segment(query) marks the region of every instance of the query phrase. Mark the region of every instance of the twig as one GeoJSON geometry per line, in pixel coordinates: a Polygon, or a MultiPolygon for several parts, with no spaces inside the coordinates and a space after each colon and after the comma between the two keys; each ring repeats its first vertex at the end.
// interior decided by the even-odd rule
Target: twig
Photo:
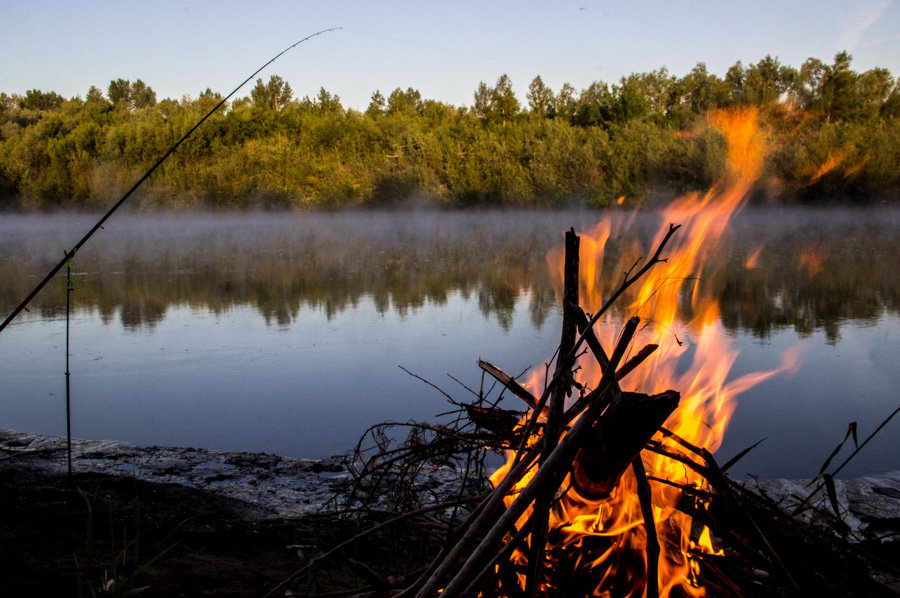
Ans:
{"type": "Polygon", "coordinates": [[[733,503],[758,535],[766,548],[770,556],[794,589],[800,594],[799,587],[782,559],[769,541],[767,537],[746,508],[742,505],[727,479],[710,452],[704,448],[700,448],[701,454],[706,462],[710,473],[706,478],[720,488],[733,503]]]}
{"type": "MultiPolygon", "coordinates": [[[[527,486],[523,489],[475,550],[471,554],[463,566],[448,584],[442,596],[446,598],[459,595],[469,584],[488,554],[489,554],[532,502],[540,491],[547,486],[558,486],[568,472],[568,467],[562,464],[569,463],[580,445],[580,440],[592,426],[600,411],[596,405],[592,405],[584,416],[578,420],[534,475],[527,486]]],[[[632,318],[626,325],[610,360],[610,366],[604,373],[598,386],[601,396],[610,391],[614,371],[625,352],[633,336],[639,322],[639,318],[632,318]]],[[[437,589],[440,579],[436,574],[417,596],[424,597],[431,596],[437,589]]],[[[452,564],[448,564],[443,573],[449,572],[452,564]]]]}
{"type": "MultiPolygon", "coordinates": [[[[833,476],[842,470],[877,433],[900,411],[900,407],[898,407],[859,445],[831,474],[833,476]]],[[[815,495],[825,487],[825,483],[820,483],[793,511],[794,516],[801,511],[801,510],[811,499],[815,495]]]]}
{"type": "Polygon", "coordinates": [[[632,462],[632,468],[637,481],[637,492],[641,507],[647,539],[646,544],[647,568],[647,598],[658,598],[659,594],[658,564],[660,553],[660,547],[657,535],[652,506],[651,490],[640,454],[632,462]]]}
{"type": "Polygon", "coordinates": [[[532,408],[536,407],[537,400],[530,392],[516,382],[516,380],[509,376],[498,367],[486,361],[479,359],[478,364],[481,369],[496,379],[515,395],[523,400],[532,408]]]}
{"type": "Polygon", "coordinates": [[[408,370],[401,365],[398,365],[398,367],[409,375],[419,380],[435,389],[455,404],[455,402],[451,396],[433,383],[419,376],[408,370]]]}

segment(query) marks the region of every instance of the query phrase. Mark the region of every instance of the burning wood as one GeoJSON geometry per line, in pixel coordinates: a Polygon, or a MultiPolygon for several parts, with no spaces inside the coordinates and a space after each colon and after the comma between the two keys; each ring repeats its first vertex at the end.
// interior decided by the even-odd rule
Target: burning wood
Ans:
{"type": "Polygon", "coordinates": [[[650,396],[640,393],[625,392],[617,394],[604,414],[590,431],[574,462],[572,481],[579,494],[590,499],[601,500],[608,498],[624,472],[638,456],[646,444],[677,406],[680,396],[677,392],[668,391],[658,395],[650,396]]]}

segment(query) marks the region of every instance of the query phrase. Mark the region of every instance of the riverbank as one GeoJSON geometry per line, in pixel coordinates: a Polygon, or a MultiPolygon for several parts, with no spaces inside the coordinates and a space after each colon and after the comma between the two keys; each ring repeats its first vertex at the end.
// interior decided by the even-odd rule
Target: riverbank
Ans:
{"type": "MultiPolygon", "coordinates": [[[[0,430],[0,508],[6,515],[0,523],[0,593],[19,596],[72,595],[80,582],[101,588],[114,570],[131,571],[158,554],[165,553],[130,584],[134,587],[149,586],[144,596],[260,596],[294,572],[313,554],[336,543],[335,539],[352,535],[352,524],[333,515],[333,499],[350,475],[342,457],[319,460],[293,459],[275,455],[164,447],[139,447],[116,441],[73,440],[73,476],[66,474],[66,439],[0,430]],[[86,530],[93,521],[92,540],[86,530]]],[[[896,537],[900,529],[900,471],[885,475],[836,482],[837,496],[849,531],[870,540],[882,538],[887,554],[897,556],[896,537]]],[[[746,485],[779,501],[807,492],[802,480],[747,481],[746,485]]],[[[433,469],[422,480],[436,498],[453,492],[451,472],[433,469]]],[[[378,541],[359,547],[368,559],[377,558],[378,541]]]]}
{"type": "MultiPolygon", "coordinates": [[[[335,516],[332,500],[350,474],[340,457],[321,460],[292,459],[268,454],[234,453],[187,448],[139,447],[116,441],[73,440],[73,475],[67,475],[65,438],[0,430],[0,510],[5,516],[0,519],[0,595],[21,596],[89,594],[88,585],[103,596],[146,585],[142,596],[261,596],[302,566],[307,559],[357,532],[356,522],[335,516]],[[127,577],[159,554],[159,558],[132,580],[127,577]],[[120,589],[110,580],[118,578],[120,589]]],[[[348,554],[366,562],[380,564],[382,539],[353,548],[348,554]]],[[[436,470],[425,474],[423,484],[450,492],[450,474],[436,470]]],[[[339,566],[329,573],[328,587],[337,587],[349,577],[339,566]]]]}

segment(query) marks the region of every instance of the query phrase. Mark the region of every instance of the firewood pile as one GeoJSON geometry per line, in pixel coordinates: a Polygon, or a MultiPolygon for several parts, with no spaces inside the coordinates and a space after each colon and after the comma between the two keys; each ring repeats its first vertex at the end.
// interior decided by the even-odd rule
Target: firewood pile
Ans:
{"type": "MultiPolygon", "coordinates": [[[[721,467],[706,448],[695,445],[664,426],[681,399],[677,389],[651,395],[625,390],[629,377],[658,347],[632,347],[639,318],[626,321],[610,353],[594,333],[594,325],[628,288],[661,261],[666,245],[679,226],[671,226],[653,255],[631,269],[597,312],[589,315],[578,305],[579,237],[571,230],[566,235],[562,334],[553,369],[548,365],[543,391],[538,397],[497,366],[479,359],[479,365],[501,397],[512,395],[521,406],[518,410],[500,409],[499,399],[481,387],[469,403],[455,401],[457,418],[450,424],[383,424],[371,428],[349,460],[352,482],[335,506],[357,514],[376,502],[382,506],[367,513],[371,528],[318,556],[268,594],[302,593],[300,581],[330,560],[342,560],[364,583],[339,595],[416,597],[501,596],[803,596],[895,596],[887,584],[900,578],[897,547],[854,537],[841,527],[840,515],[828,511],[828,501],[805,501],[791,509],[727,476],[726,472],[746,451],[721,467]],[[347,556],[349,547],[395,525],[411,525],[425,532],[432,555],[409,570],[384,572],[347,556]],[[574,542],[560,542],[572,525],[572,504],[588,504],[600,510],[620,502],[624,492],[636,495],[637,523],[616,533],[587,535],[574,542]],[[653,453],[699,475],[703,483],[684,484],[647,473],[642,456],[653,453]],[[690,518],[690,543],[686,547],[665,518],[668,510],[654,501],[660,487],[677,494],[676,511],[690,518]],[[417,481],[425,469],[454,471],[453,493],[437,494],[417,481]],[[592,389],[578,383],[573,373],[581,356],[588,355],[602,367],[602,378],[592,389]],[[510,457],[502,472],[486,487],[486,449],[505,450],[510,457]],[[405,440],[396,439],[399,428],[409,430],[405,440]],[[383,513],[385,501],[394,507],[390,514],[383,513]]],[[[820,496],[830,496],[834,483],[825,475],[817,488],[820,496]]]]}

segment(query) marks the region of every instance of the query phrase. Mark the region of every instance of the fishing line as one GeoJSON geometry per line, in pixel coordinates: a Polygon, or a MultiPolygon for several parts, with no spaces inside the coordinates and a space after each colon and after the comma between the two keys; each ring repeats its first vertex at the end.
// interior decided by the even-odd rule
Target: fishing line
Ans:
{"type": "Polygon", "coordinates": [[[341,29],[341,27],[332,27],[307,36],[281,51],[251,74],[218,103],[156,161],[144,174],[106,213],[75,245],[71,251],[66,252],[64,257],[8,316],[0,325],[0,333],[18,315],[37,294],[69,261],[75,254],[122,204],[126,201],[163,162],[209,118],[217,111],[238,91],[259,73],[287,52],[304,42],[323,34],[341,29]]]}

